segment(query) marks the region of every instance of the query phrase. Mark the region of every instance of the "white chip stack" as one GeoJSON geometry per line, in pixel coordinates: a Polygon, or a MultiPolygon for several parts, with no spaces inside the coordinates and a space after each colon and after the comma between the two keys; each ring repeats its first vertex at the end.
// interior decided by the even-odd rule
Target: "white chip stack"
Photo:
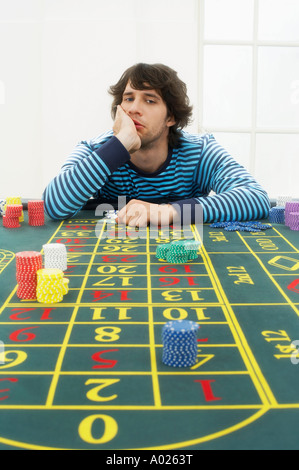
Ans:
{"type": "Polygon", "coordinates": [[[0,199],[0,216],[1,216],[5,215],[5,211],[6,201],[5,199],[0,199]]]}
{"type": "Polygon", "coordinates": [[[287,202],[288,202],[292,201],[292,197],[290,196],[284,196],[286,195],[282,196],[283,195],[279,196],[276,202],[276,206],[285,208],[287,202]]]}
{"type": "Polygon", "coordinates": [[[60,243],[53,243],[51,244],[47,244],[43,245],[44,257],[44,263],[45,269],[58,269],[62,271],[67,271],[67,250],[65,245],[60,243]]]}
{"type": "Polygon", "coordinates": [[[108,220],[112,222],[110,223],[115,222],[115,220],[118,216],[118,211],[116,210],[109,210],[104,213],[105,216],[105,220],[108,220]]]}

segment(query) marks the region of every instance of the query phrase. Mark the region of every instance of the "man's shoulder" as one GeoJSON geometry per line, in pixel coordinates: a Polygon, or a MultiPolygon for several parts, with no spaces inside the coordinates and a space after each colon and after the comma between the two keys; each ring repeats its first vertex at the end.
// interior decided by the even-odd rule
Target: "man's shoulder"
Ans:
{"type": "Polygon", "coordinates": [[[79,144],[86,146],[94,150],[100,147],[109,140],[113,137],[113,132],[114,131],[110,130],[108,132],[102,133],[88,141],[86,140],[80,142],[79,144]]]}
{"type": "Polygon", "coordinates": [[[203,150],[209,141],[213,140],[214,141],[215,140],[213,135],[208,133],[203,133],[195,134],[184,131],[183,132],[182,130],[181,135],[179,142],[179,148],[188,150],[188,148],[191,149],[197,149],[201,151],[203,151],[203,150]]]}

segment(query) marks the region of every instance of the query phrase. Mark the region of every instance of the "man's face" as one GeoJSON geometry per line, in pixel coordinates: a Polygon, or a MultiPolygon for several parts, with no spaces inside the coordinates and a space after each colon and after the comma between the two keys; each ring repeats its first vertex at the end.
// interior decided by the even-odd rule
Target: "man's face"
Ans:
{"type": "Polygon", "coordinates": [[[129,81],[123,94],[123,97],[121,105],[124,110],[131,118],[135,122],[136,129],[142,143],[141,148],[144,149],[149,148],[156,144],[156,143],[168,138],[169,128],[176,123],[173,118],[168,116],[167,107],[160,94],[156,91],[151,89],[139,90],[133,89],[129,81]]]}

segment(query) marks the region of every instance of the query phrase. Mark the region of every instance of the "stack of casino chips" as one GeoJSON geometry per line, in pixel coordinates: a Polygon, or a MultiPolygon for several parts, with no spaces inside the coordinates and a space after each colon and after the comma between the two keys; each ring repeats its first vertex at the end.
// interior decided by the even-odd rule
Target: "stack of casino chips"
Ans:
{"type": "Polygon", "coordinates": [[[5,199],[0,199],[0,216],[1,216],[5,215],[5,211],[6,201],[5,199]]]}
{"type": "MultiPolygon", "coordinates": [[[[6,200],[4,209],[6,212],[7,205],[22,205],[22,202],[21,197],[17,196],[18,197],[14,196],[15,197],[10,197],[6,198],[6,200]]],[[[22,209],[21,217],[20,215],[19,222],[23,222],[24,220],[24,214],[22,209]]]]}
{"type": "Polygon", "coordinates": [[[22,204],[10,204],[5,206],[5,215],[3,215],[3,226],[6,228],[17,228],[21,227],[20,220],[22,218],[23,208],[22,204]]]}
{"type": "Polygon", "coordinates": [[[292,222],[292,227],[296,225],[294,216],[293,215],[293,219],[291,222],[291,214],[298,213],[299,211],[299,201],[290,201],[286,203],[285,210],[285,225],[289,227],[291,227],[290,226],[292,222]]]}
{"type": "Polygon", "coordinates": [[[30,226],[43,226],[45,223],[44,205],[44,201],[40,200],[31,200],[33,201],[28,201],[28,222],[30,226]]]}
{"type": "Polygon", "coordinates": [[[271,207],[269,214],[269,221],[272,223],[280,224],[284,224],[285,222],[285,207],[277,206],[272,208],[271,207]]]}
{"type": "Polygon", "coordinates": [[[197,332],[199,328],[198,324],[194,322],[185,320],[180,320],[176,321],[171,321],[165,324],[162,330],[162,338],[163,346],[162,361],[165,365],[173,367],[192,367],[197,361],[197,332]]]}
{"type": "Polygon", "coordinates": [[[37,301],[41,303],[45,303],[49,304],[61,302],[63,300],[63,296],[68,293],[68,279],[64,278],[64,272],[58,269],[41,269],[37,271],[37,301]]]}
{"type": "Polygon", "coordinates": [[[198,250],[202,244],[199,241],[186,239],[187,240],[177,240],[167,244],[163,244],[158,246],[156,250],[156,257],[159,259],[165,259],[168,263],[177,264],[182,264],[187,262],[198,258],[198,250]]]}
{"type": "Polygon", "coordinates": [[[290,229],[295,231],[299,231],[299,212],[290,212],[289,217],[289,225],[290,229]]]}
{"type": "Polygon", "coordinates": [[[212,228],[224,228],[225,231],[230,231],[253,232],[259,232],[263,230],[271,229],[273,227],[269,224],[264,224],[259,221],[247,221],[243,222],[237,221],[229,221],[227,222],[218,222],[210,224],[211,229],[212,228]]]}
{"type": "Polygon", "coordinates": [[[110,221],[111,222],[115,222],[115,218],[116,220],[118,216],[118,210],[109,210],[105,212],[104,213],[105,219],[110,221]]]}
{"type": "Polygon", "coordinates": [[[25,251],[23,252],[16,253],[16,276],[18,284],[17,289],[17,295],[20,299],[27,300],[36,300],[37,280],[37,271],[42,268],[42,257],[41,253],[33,251],[25,251]]]}
{"type": "Polygon", "coordinates": [[[280,196],[278,198],[277,197],[276,206],[281,207],[285,207],[287,202],[292,201],[292,197],[288,196],[280,196]]]}
{"type": "Polygon", "coordinates": [[[47,269],[59,269],[62,271],[67,271],[67,250],[65,245],[60,243],[53,243],[51,244],[47,244],[43,245],[44,257],[44,267],[47,269]]]}

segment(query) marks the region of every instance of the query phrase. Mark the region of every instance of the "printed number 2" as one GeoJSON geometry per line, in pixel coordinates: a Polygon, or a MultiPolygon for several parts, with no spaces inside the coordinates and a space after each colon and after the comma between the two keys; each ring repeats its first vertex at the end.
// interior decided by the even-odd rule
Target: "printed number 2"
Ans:
{"type": "Polygon", "coordinates": [[[119,379],[90,379],[85,382],[85,386],[92,385],[96,385],[96,386],[90,389],[86,394],[87,398],[92,401],[98,402],[102,402],[111,401],[117,398],[118,396],[119,395],[115,394],[105,397],[100,395],[99,392],[105,388],[117,383],[121,380],[119,379]]]}

